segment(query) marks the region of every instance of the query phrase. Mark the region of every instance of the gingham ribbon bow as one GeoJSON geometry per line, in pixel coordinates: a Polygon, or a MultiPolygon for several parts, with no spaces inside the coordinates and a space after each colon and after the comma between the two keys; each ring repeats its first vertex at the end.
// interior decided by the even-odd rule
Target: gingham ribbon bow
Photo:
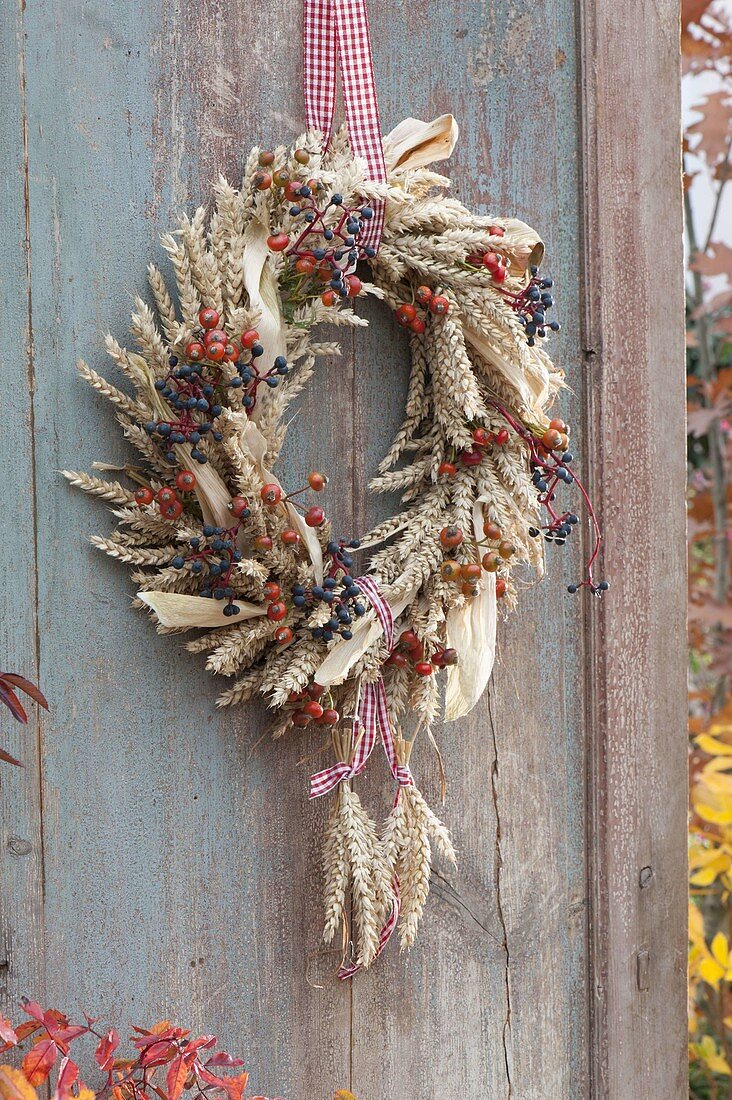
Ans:
{"type": "MultiPolygon", "coordinates": [[[[303,36],[304,48],[304,92],[307,128],[322,131],[326,147],[331,137],[334,117],[336,93],[336,66],[340,64],[344,105],[352,153],[365,161],[370,179],[377,182],[386,182],[386,171],[376,93],[366,0],[304,0],[303,36]]],[[[359,247],[378,250],[384,222],[384,203],[371,203],[375,216],[366,223],[358,239],[359,247]]]]}
{"type": "MultiPolygon", "coordinates": [[[[398,763],[392,730],[389,718],[387,700],[383,679],[380,674],[376,682],[361,684],[357,711],[353,726],[353,739],[355,750],[351,763],[339,761],[328,768],[311,776],[310,799],[320,797],[330,792],[340,783],[350,781],[362,772],[374,748],[379,732],[391,773],[399,787],[413,785],[413,778],[408,767],[398,763]]],[[[389,653],[394,648],[394,628],[392,612],[373,577],[366,575],[358,578],[358,586],[368,598],[381,624],[389,653]]]]}
{"type": "MultiPolygon", "coordinates": [[[[382,742],[392,775],[400,786],[413,785],[413,778],[408,767],[398,763],[392,730],[390,724],[386,694],[383,678],[380,674],[375,682],[363,685],[358,709],[359,717],[367,734],[375,741],[378,727],[380,731],[382,742]]],[[[358,586],[368,598],[381,624],[389,653],[394,649],[394,627],[391,609],[383,597],[375,580],[367,575],[358,579],[358,586]]]]}
{"type": "Polygon", "coordinates": [[[350,781],[362,772],[373,750],[376,737],[375,729],[370,737],[365,730],[364,735],[358,738],[358,715],[354,720],[354,729],[353,736],[356,748],[350,765],[344,761],[339,761],[331,766],[311,776],[310,785],[310,799],[318,798],[332,791],[339,783],[350,781]]]}

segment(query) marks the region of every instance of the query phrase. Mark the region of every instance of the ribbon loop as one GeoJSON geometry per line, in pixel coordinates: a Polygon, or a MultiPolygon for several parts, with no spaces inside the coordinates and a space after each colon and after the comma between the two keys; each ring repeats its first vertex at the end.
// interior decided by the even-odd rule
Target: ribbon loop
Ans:
{"type": "Polygon", "coordinates": [[[323,796],[331,791],[342,782],[352,779],[352,766],[343,761],[339,761],[330,767],[312,775],[310,781],[310,800],[323,796]]]}
{"type": "MultiPolygon", "coordinates": [[[[304,0],[303,17],[304,71],[304,92],[307,127],[323,132],[326,147],[332,136],[336,94],[336,66],[340,63],[344,106],[352,154],[364,160],[369,178],[376,182],[386,182],[386,170],[376,92],[366,0],[304,0]]],[[[364,226],[358,239],[359,250],[378,249],[384,224],[384,202],[371,202],[375,215],[364,226]]]]}

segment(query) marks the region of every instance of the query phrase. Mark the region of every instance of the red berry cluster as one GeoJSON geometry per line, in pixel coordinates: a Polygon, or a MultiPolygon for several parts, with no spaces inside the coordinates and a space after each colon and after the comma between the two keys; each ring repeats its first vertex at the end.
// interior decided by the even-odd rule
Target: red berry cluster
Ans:
{"type": "MultiPolygon", "coordinates": [[[[278,483],[265,483],[260,490],[260,497],[266,508],[274,509],[284,504],[292,505],[302,513],[306,524],[313,528],[321,527],[325,522],[325,511],[319,506],[303,506],[295,498],[309,489],[320,492],[328,482],[327,476],[313,470],[308,476],[308,484],[286,495],[278,483]]],[[[285,546],[296,546],[301,540],[300,532],[293,527],[286,527],[280,533],[280,538],[285,546]]],[[[271,549],[273,540],[268,536],[261,536],[253,541],[261,549],[271,549]]]]}
{"type": "Polygon", "coordinates": [[[141,486],[135,493],[135,501],[140,508],[147,507],[155,502],[162,517],[170,521],[176,520],[183,512],[183,503],[178,496],[178,492],[189,493],[195,489],[196,483],[195,474],[189,470],[179,470],[176,475],[175,480],[176,488],[168,486],[163,486],[155,492],[148,486],[141,486]]]}
{"type": "Polygon", "coordinates": [[[198,362],[205,360],[214,363],[220,363],[224,361],[236,362],[241,352],[241,348],[235,340],[230,340],[225,331],[219,327],[220,321],[220,315],[216,309],[207,307],[200,310],[198,317],[201,328],[200,338],[189,342],[185,350],[186,357],[192,362],[198,362]]]}
{"type": "Polygon", "coordinates": [[[451,302],[445,296],[435,294],[428,286],[422,285],[415,290],[414,299],[424,309],[421,316],[414,303],[406,302],[399,305],[394,312],[399,324],[419,334],[425,332],[427,311],[436,316],[443,316],[449,312],[451,302]]]}
{"type": "MultiPolygon", "coordinates": [[[[480,255],[472,254],[467,257],[466,263],[474,268],[485,268],[508,304],[513,308],[526,331],[527,341],[530,346],[534,346],[536,337],[545,337],[547,328],[558,333],[561,326],[557,321],[547,322],[546,312],[554,305],[553,296],[549,292],[553,285],[552,278],[538,278],[538,266],[531,266],[529,280],[519,292],[514,293],[503,285],[508,277],[510,264],[508,258],[497,250],[490,250],[480,255]]],[[[506,234],[502,227],[494,226],[488,230],[492,236],[502,237],[506,234]]]]}
{"type": "Polygon", "coordinates": [[[432,675],[436,668],[441,668],[456,664],[458,660],[458,655],[456,650],[448,648],[444,649],[436,649],[430,654],[426,653],[424,645],[412,629],[407,629],[402,632],[394,649],[390,655],[386,663],[398,668],[407,668],[411,663],[417,676],[426,677],[432,675]]]}
{"type": "MultiPolygon", "coordinates": [[[[473,447],[454,454],[453,458],[459,460],[462,465],[470,467],[480,465],[486,454],[491,452],[496,447],[503,447],[509,442],[510,434],[507,429],[501,429],[496,433],[480,427],[473,429],[473,447]]],[[[438,466],[438,475],[453,477],[457,471],[456,461],[445,460],[438,466]]]]}
{"type": "Polygon", "coordinates": [[[326,706],[321,702],[325,693],[325,688],[313,682],[303,691],[290,693],[288,701],[292,709],[292,724],[297,727],[304,727],[313,722],[317,725],[331,727],[337,725],[340,720],[340,714],[335,708],[326,706]]]}
{"type": "MultiPolygon", "coordinates": [[[[453,557],[446,558],[441,565],[440,572],[444,580],[461,585],[461,590],[464,595],[471,598],[478,594],[478,583],[484,570],[493,573],[497,573],[515,552],[515,546],[508,540],[503,538],[499,525],[487,520],[482,527],[487,543],[475,541],[471,542],[466,560],[460,561],[453,557]],[[483,555],[479,564],[474,558],[478,556],[480,547],[486,545],[490,547],[483,555]]],[[[440,542],[445,550],[455,551],[460,546],[465,547],[464,534],[458,526],[448,526],[440,532],[440,542]]],[[[506,576],[498,576],[496,580],[496,595],[499,599],[505,595],[507,588],[506,576]]]]}
{"type": "MultiPolygon", "coordinates": [[[[344,206],[343,197],[336,193],[326,195],[323,183],[316,179],[292,178],[287,168],[283,167],[270,172],[276,155],[266,150],[259,155],[260,171],[254,177],[254,187],[260,190],[274,189],[280,202],[287,205],[287,215],[303,226],[294,239],[284,230],[273,232],[267,239],[268,248],[275,253],[287,253],[288,265],[281,282],[286,300],[294,305],[319,296],[327,307],[334,306],[340,298],[353,298],[360,293],[363,284],[353,272],[359,258],[375,256],[374,249],[357,244],[363,225],[375,215],[372,207],[351,208],[344,206]]],[[[309,163],[310,155],[304,148],[294,152],[294,161],[304,168],[309,163]]]]}
{"type": "MultiPolygon", "coordinates": [[[[466,262],[473,267],[483,267],[487,269],[496,284],[501,284],[507,279],[509,262],[505,256],[494,250],[490,250],[482,254],[472,254],[468,256],[466,262]]],[[[505,231],[502,227],[494,225],[488,228],[488,234],[492,237],[501,238],[505,236],[505,231]]]]}

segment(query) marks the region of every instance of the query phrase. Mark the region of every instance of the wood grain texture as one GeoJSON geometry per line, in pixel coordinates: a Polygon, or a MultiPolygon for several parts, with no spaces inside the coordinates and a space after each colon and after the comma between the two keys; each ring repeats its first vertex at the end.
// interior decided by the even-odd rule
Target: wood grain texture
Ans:
{"type": "Polygon", "coordinates": [[[588,845],[592,915],[591,931],[594,1094],[602,1098],[687,1097],[686,1024],[686,750],[685,518],[680,505],[685,485],[683,256],[680,154],[679,6],[672,0],[640,6],[596,0],[585,8],[581,39],[586,63],[583,86],[583,132],[586,299],[586,362],[593,375],[587,415],[596,428],[590,462],[606,525],[606,562],[625,566],[613,570],[613,593],[590,623],[591,680],[588,685],[590,743],[588,845]]]}
{"type": "MultiPolygon", "coordinates": [[[[4,411],[0,433],[3,460],[2,513],[6,520],[6,544],[0,557],[0,668],[39,680],[35,546],[36,542],[36,496],[34,482],[34,349],[32,340],[29,259],[25,109],[25,74],[21,49],[22,23],[18,12],[10,10],[0,18],[0,139],[7,156],[0,186],[2,231],[0,241],[0,406],[4,411]]],[[[0,721],[0,745],[25,764],[22,770],[3,765],[0,775],[0,1002],[13,1004],[28,987],[44,990],[43,856],[39,774],[42,734],[39,708],[31,706],[27,727],[13,722],[4,706],[0,721]]]]}
{"type": "MultiPolygon", "coordinates": [[[[308,738],[268,744],[261,711],[215,712],[216,685],[193,658],[126,606],[132,590],[126,571],[88,547],[84,536],[106,528],[103,507],[65,487],[56,471],[128,455],[109,409],[74,376],[77,356],[104,370],[103,331],[124,340],[131,303],[177,209],[205,202],[219,170],[235,181],[250,144],[288,139],[301,128],[299,4],[260,0],[256,5],[166,1],[112,6],[99,0],[31,0],[0,11],[2,130],[11,165],[4,182],[0,392],[20,413],[3,431],[3,450],[13,458],[0,494],[14,517],[13,553],[0,559],[4,608],[0,660],[38,672],[53,704],[52,718],[13,744],[29,765],[23,776],[2,771],[2,942],[9,957],[3,1002],[46,985],[53,1002],[130,1021],[171,1014],[245,1052],[257,1092],[308,1100],[350,1085],[362,1100],[412,1100],[677,1098],[684,1047],[683,964],[683,805],[683,493],[653,472],[660,436],[648,423],[656,408],[684,454],[679,330],[654,317],[658,210],[679,213],[678,172],[670,152],[676,123],[671,2],[657,4],[631,43],[618,44],[604,0],[585,4],[578,24],[573,0],[545,0],[539,20],[517,3],[444,1],[438,13],[426,0],[373,0],[374,47],[383,123],[453,111],[463,131],[450,171],[458,194],[474,207],[524,217],[544,236],[565,330],[553,349],[573,388],[566,401],[610,517],[609,564],[634,552],[637,603],[614,565],[612,601],[584,610],[562,591],[579,566],[572,552],[549,559],[550,583],[525,587],[518,617],[501,628],[500,659],[489,694],[474,715],[440,733],[451,781],[444,813],[461,853],[457,873],[438,866],[421,940],[409,955],[391,954],[349,987],[333,979],[334,955],[318,950],[318,843],[326,805],[308,806],[306,778],[319,758],[308,738]],[[625,139],[645,89],[633,68],[641,42],[644,80],[653,75],[669,109],[644,150],[625,139]],[[628,452],[623,394],[632,394],[633,462],[645,472],[631,508],[610,474],[628,452]],[[629,101],[597,127],[596,103],[614,95],[607,40],[621,52],[629,101]],[[631,257],[636,299],[630,315],[616,258],[627,223],[642,246],[631,257]],[[635,993],[633,952],[649,949],[651,990],[635,993]],[[581,333],[581,236],[587,241],[588,332],[581,333]],[[637,894],[637,871],[647,863],[656,869],[653,887],[637,894]],[[581,137],[576,89],[582,74],[586,126],[581,137]],[[658,197],[642,205],[622,176],[658,197]],[[653,515],[665,538],[649,528],[637,542],[644,515],[653,515]],[[603,341],[600,369],[581,355],[603,341]],[[650,601],[663,576],[669,588],[660,605],[650,601]],[[18,507],[33,486],[38,512],[18,507]],[[20,858],[12,836],[32,845],[20,858]]],[[[368,306],[371,328],[345,339],[342,358],[321,362],[282,460],[294,485],[313,466],[335,474],[328,504],[344,534],[358,533],[396,504],[363,490],[401,417],[409,356],[403,334],[378,307],[368,306]]],[[[387,812],[392,787],[380,759],[362,784],[373,812],[387,812]]],[[[662,224],[665,274],[680,289],[681,269],[673,216],[662,224]]],[[[414,763],[427,796],[438,799],[436,763],[423,748],[414,763]]]]}

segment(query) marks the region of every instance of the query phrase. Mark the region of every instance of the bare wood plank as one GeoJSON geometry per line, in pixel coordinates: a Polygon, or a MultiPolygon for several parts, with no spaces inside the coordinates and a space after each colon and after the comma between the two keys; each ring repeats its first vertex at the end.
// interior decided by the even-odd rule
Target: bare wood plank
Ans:
{"type": "Polygon", "coordinates": [[[586,358],[593,380],[587,409],[596,439],[590,465],[607,521],[605,555],[614,580],[611,596],[588,622],[595,681],[588,686],[591,729],[589,848],[593,914],[593,1095],[610,1098],[642,1097],[679,1100],[687,1095],[686,1030],[686,811],[685,472],[682,212],[680,170],[679,9],[671,0],[641,7],[597,0],[582,7],[586,308],[586,358]]]}
{"type": "MultiPolygon", "coordinates": [[[[3,328],[0,343],[0,404],[4,411],[2,431],[3,475],[0,491],[0,510],[5,519],[5,544],[0,560],[0,667],[39,680],[35,563],[35,516],[33,424],[34,348],[27,265],[28,250],[26,212],[27,161],[25,145],[25,65],[22,12],[17,6],[5,6],[0,13],[0,139],[6,158],[0,207],[0,316],[3,328]]],[[[0,708],[0,745],[23,762],[23,770],[0,763],[0,1011],[14,1010],[21,995],[32,988],[42,995],[44,978],[43,893],[43,863],[39,763],[42,734],[38,707],[30,706],[28,726],[17,725],[4,707],[0,708]]]]}

